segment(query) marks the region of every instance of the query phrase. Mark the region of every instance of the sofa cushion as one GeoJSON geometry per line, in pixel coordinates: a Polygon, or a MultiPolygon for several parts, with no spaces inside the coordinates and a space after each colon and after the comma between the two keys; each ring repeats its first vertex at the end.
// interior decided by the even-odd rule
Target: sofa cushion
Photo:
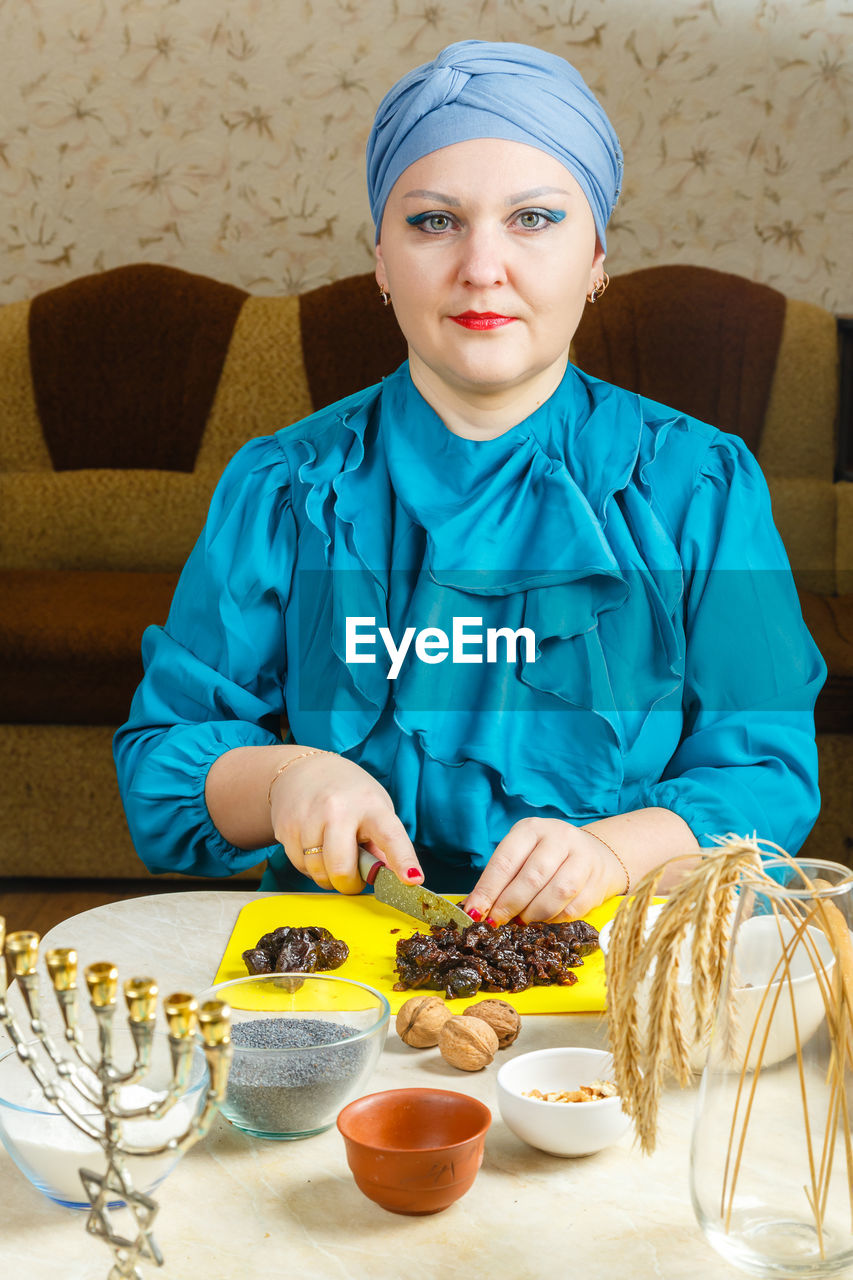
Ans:
{"type": "Polygon", "coordinates": [[[192,473],[148,470],[93,469],[76,471],[36,471],[0,474],[0,570],[63,570],[177,572],[186,560],[204,523],[215,478],[192,473]]]}
{"type": "Polygon", "coordinates": [[[118,725],[126,719],[133,692],[141,677],[140,645],[142,632],[149,623],[164,623],[178,576],[174,573],[4,570],[0,574],[0,706],[0,718],[7,723],[51,724],[118,725]]]}
{"type": "Polygon", "coordinates": [[[758,457],[766,477],[791,477],[826,480],[833,476],[836,451],[835,429],[839,394],[836,318],[824,308],[798,299],[788,298],[785,311],[785,319],[758,457]]]}
{"type": "Polygon", "coordinates": [[[249,439],[270,434],[311,414],[315,407],[311,397],[302,350],[300,307],[298,296],[250,296],[243,305],[234,330],[196,463],[196,475],[205,477],[212,489],[233,454],[249,439]]]}
{"type": "Polygon", "coordinates": [[[577,365],[589,373],[678,409],[741,436],[755,454],[758,450],[785,319],[786,299],[781,292],[738,276],[702,267],[675,265],[640,269],[614,278],[605,296],[597,305],[585,308],[572,346],[577,365]]]}
{"type": "Polygon", "coordinates": [[[55,469],[134,468],[192,471],[234,326],[248,293],[229,284],[167,266],[135,264],[80,278],[34,297],[29,312],[29,346],[33,385],[44,436],[55,469]]]}
{"type": "Polygon", "coordinates": [[[817,730],[821,733],[853,733],[853,595],[825,596],[802,591],[800,596],[804,619],[827,664],[828,672],[827,682],[818,699],[815,716],[817,730]]]}
{"type": "Polygon", "coordinates": [[[314,406],[319,409],[378,381],[395,370],[407,357],[407,345],[393,315],[393,307],[383,307],[375,278],[371,272],[338,281],[301,294],[299,298],[303,357],[314,406]]]}
{"type": "Polygon", "coordinates": [[[28,322],[30,303],[28,299],[0,306],[0,473],[50,469],[51,464],[38,415],[32,383],[29,351],[28,322]]]}
{"type": "Polygon", "coordinates": [[[839,594],[853,594],[853,482],[839,480],[835,485],[837,519],[836,530],[836,581],[837,585],[836,589],[839,594]]]}
{"type": "MultiPolygon", "coordinates": [[[[230,458],[251,437],[271,433],[313,412],[301,348],[299,299],[295,297],[247,297],[237,317],[193,471],[108,467],[54,470],[37,413],[28,348],[28,303],[0,306],[0,568],[170,572],[180,570],[202,528],[212,491],[230,458]]],[[[154,428],[159,410],[154,408],[149,418],[154,428]]],[[[171,434],[181,424],[171,423],[171,434]]],[[[85,435],[85,415],[80,430],[85,435]]]]}
{"type": "Polygon", "coordinates": [[[774,522],[782,538],[799,591],[832,596],[841,590],[836,569],[836,505],[834,487],[830,479],[821,480],[810,478],[771,476],[768,480],[774,522]]]}

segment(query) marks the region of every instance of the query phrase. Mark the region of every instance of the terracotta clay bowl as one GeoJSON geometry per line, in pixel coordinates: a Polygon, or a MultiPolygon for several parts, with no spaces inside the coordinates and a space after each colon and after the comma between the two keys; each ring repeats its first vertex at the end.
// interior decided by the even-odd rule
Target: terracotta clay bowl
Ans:
{"type": "Polygon", "coordinates": [[[357,1186],[369,1198],[390,1212],[412,1215],[425,1215],[441,1211],[465,1194],[473,1184],[483,1159],[485,1136],[492,1119],[489,1108],[476,1099],[458,1092],[426,1088],[404,1088],[373,1093],[351,1102],[339,1113],[337,1125],[345,1141],[347,1159],[357,1186]]]}

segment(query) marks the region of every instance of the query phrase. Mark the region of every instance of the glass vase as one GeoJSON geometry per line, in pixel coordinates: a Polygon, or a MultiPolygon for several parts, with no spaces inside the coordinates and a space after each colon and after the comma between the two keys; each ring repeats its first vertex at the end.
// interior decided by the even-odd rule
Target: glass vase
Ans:
{"type": "Polygon", "coordinates": [[[853,996],[853,871],[836,863],[798,859],[794,865],[780,859],[763,864],[778,883],[747,879],[739,894],[727,961],[698,1098],[691,1152],[691,1193],[696,1216],[710,1244],[731,1263],[750,1274],[767,1277],[822,1277],[840,1274],[853,1263],[853,1039],[850,1034],[853,996]]]}

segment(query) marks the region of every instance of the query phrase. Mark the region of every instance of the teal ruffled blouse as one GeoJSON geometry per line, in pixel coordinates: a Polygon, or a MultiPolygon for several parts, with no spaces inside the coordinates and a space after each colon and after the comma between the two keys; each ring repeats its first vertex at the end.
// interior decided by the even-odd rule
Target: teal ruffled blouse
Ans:
{"type": "Polygon", "coordinates": [[[493,440],[473,441],[452,434],[415,389],[406,364],[385,381],[239,450],[214,494],[205,528],[183,571],[165,628],[150,627],[142,638],[145,675],[114,746],[120,786],[134,844],[150,869],[221,877],[268,858],[264,887],[312,889],[277,846],[247,851],[227,844],[212,823],[203,798],[206,773],[217,756],[237,746],[275,744],[285,716],[293,741],[339,752],[367,769],[387,789],[422,860],[427,881],[446,891],[467,892],[512,824],[531,813],[579,823],[657,805],[678,812],[705,846],[715,834],[757,832],[795,853],[810,830],[819,809],[813,709],[826,669],[804,625],[762,474],[740,439],[569,367],[557,392],[527,419],[493,440]],[[410,644],[394,678],[382,628],[394,647],[410,632],[410,644]],[[452,650],[454,624],[465,641],[452,650]]]}

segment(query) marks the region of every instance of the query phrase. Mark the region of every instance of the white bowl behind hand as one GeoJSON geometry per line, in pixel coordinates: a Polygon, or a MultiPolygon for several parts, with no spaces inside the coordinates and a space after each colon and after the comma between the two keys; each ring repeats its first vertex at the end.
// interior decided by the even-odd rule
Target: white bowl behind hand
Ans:
{"type": "MultiPolygon", "coordinates": [[[[782,941],[789,942],[795,926],[787,919],[766,915],[750,917],[739,926],[735,957],[738,979],[735,998],[735,1013],[738,1029],[731,1060],[734,1067],[745,1061],[749,1069],[756,1067],[769,1021],[770,1027],[761,1060],[765,1067],[783,1061],[796,1052],[797,1034],[802,1045],[816,1032],[826,1013],[820,988],[808,951],[816,951],[829,978],[835,960],[827,936],[820,929],[809,926],[810,949],[800,942],[789,959],[796,1024],[792,1015],[792,1000],[788,990],[782,990],[774,1007],[777,981],[784,978],[783,966],[776,967],[782,953],[782,941]],[[750,1044],[750,1035],[757,1022],[758,1026],[750,1044]]],[[[696,1038],[690,957],[691,937],[690,931],[680,951],[678,987],[683,1029],[689,1048],[690,1069],[699,1074],[705,1066],[711,1034],[710,1019],[706,1024],[700,1037],[696,1038]]],[[[649,977],[644,978],[637,993],[641,1036],[644,1032],[648,1006],[649,977]]],[[[612,921],[601,930],[600,945],[606,955],[612,932],[612,921]]],[[[647,918],[647,935],[664,906],[657,905],[650,907],[647,918]]]]}

